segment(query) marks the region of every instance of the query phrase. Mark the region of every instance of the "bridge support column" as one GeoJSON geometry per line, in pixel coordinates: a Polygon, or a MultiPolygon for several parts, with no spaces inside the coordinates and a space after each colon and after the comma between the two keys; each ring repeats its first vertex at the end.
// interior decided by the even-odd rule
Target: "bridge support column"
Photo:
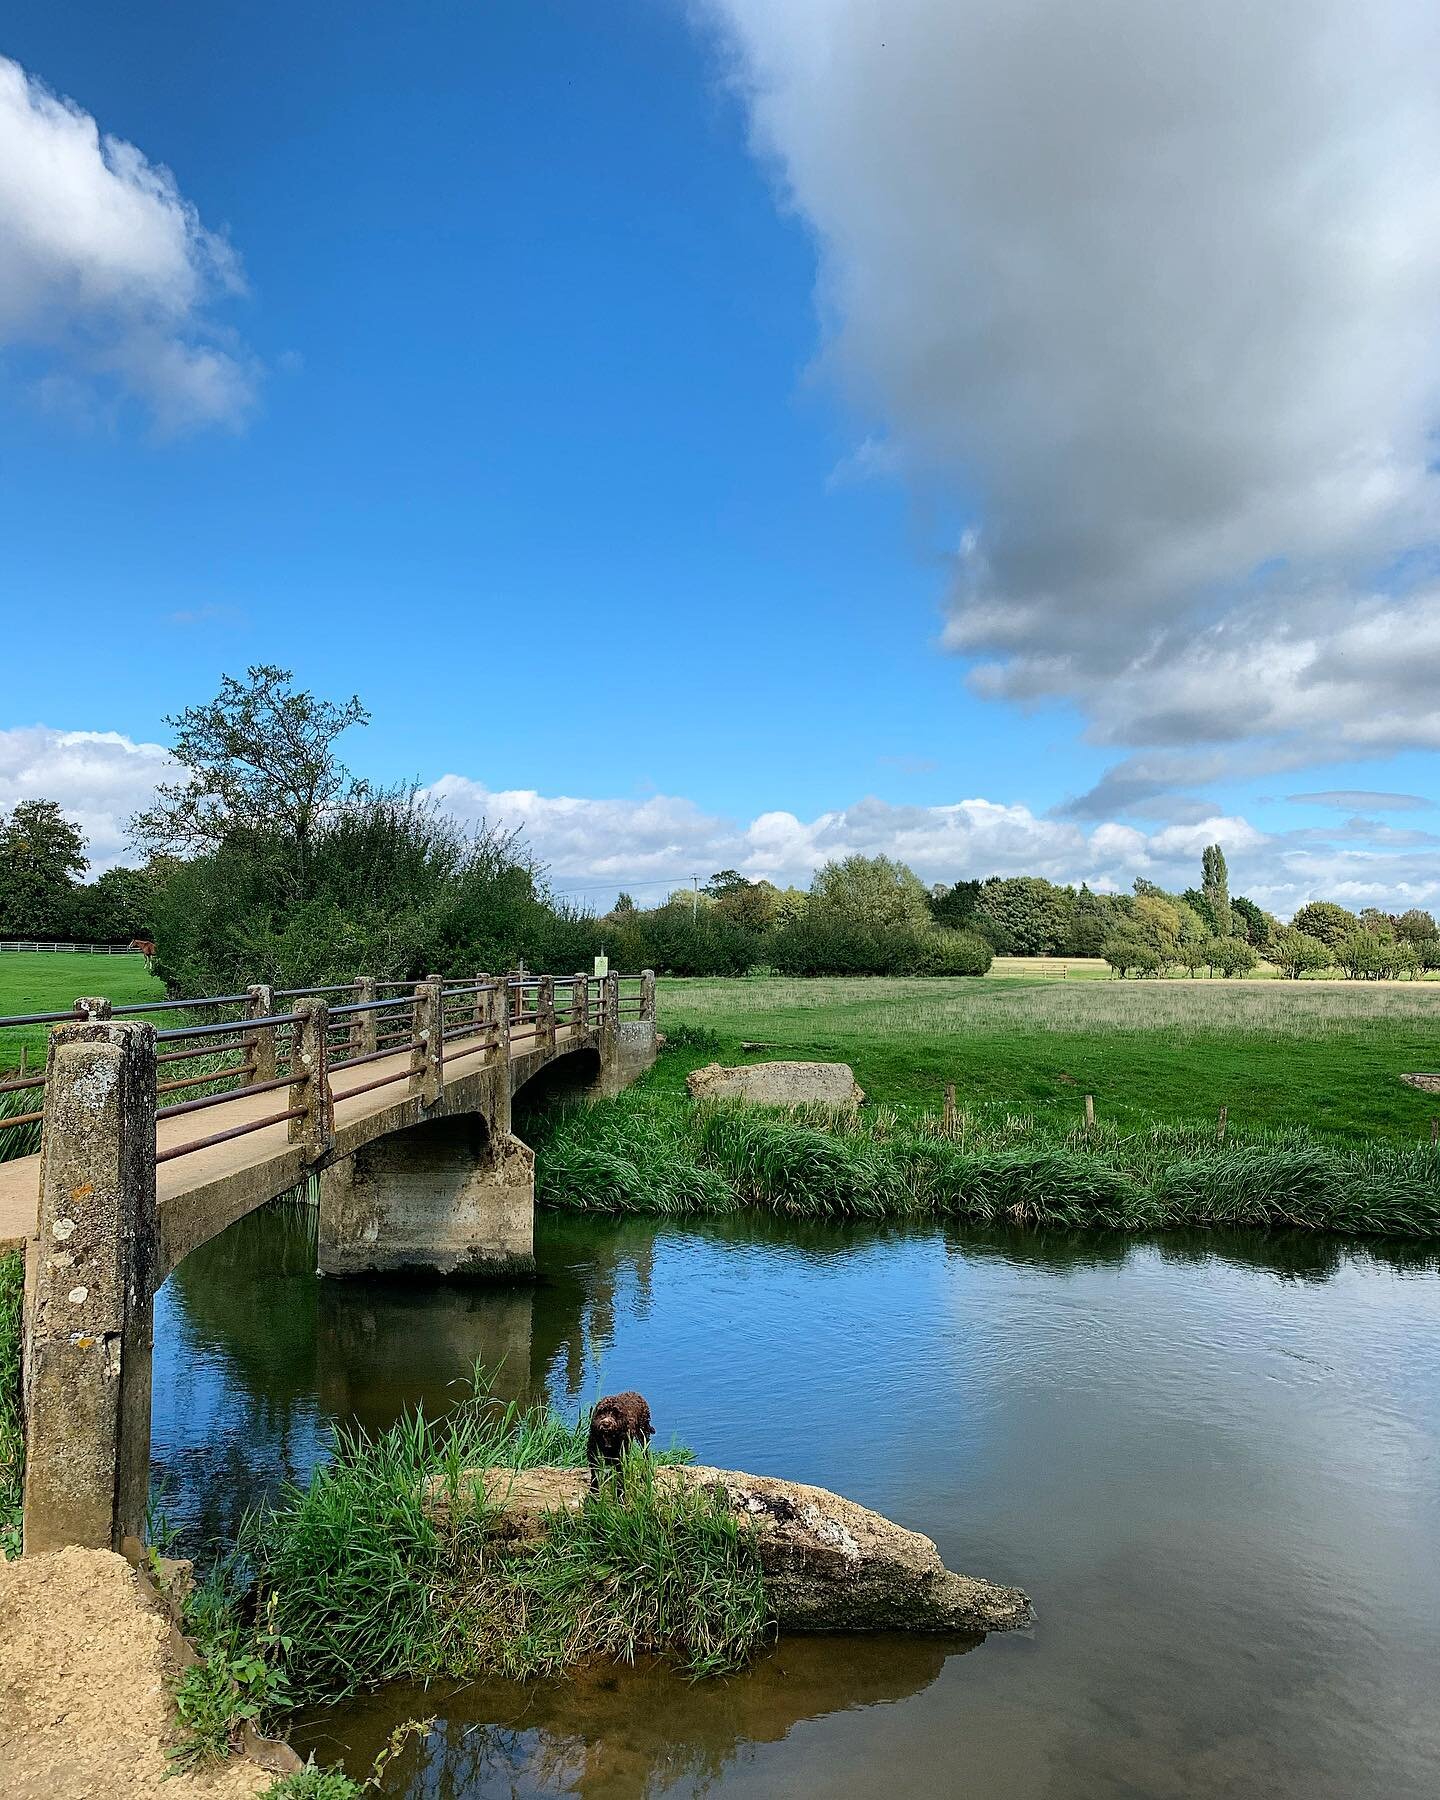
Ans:
{"type": "Polygon", "coordinates": [[[26,1434],[23,1536],[26,1554],[64,1547],[118,1548],[125,1535],[142,1535],[148,1495],[150,1398],[156,1222],[155,1155],[156,1055],[154,1029],[144,1022],[96,1021],[57,1026],[49,1044],[37,1235],[27,1259],[23,1376],[26,1434]]]}
{"type": "MultiPolygon", "coordinates": [[[[321,1175],[318,1266],[323,1274],[341,1276],[383,1272],[502,1278],[533,1274],[534,1157],[530,1149],[507,1130],[491,1129],[479,1114],[435,1118],[372,1142],[321,1175]]],[[[508,1070],[499,1070],[496,1086],[508,1095],[508,1070]]]]}

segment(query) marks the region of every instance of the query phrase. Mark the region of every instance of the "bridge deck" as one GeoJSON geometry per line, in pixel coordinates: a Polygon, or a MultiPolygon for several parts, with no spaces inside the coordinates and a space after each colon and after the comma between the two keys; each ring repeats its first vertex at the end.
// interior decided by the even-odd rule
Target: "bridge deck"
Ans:
{"type": "MultiPolygon", "coordinates": [[[[288,1125],[282,1122],[162,1163],[155,1170],[162,1244],[168,1237],[179,1249],[186,1235],[173,1215],[176,1201],[248,1172],[267,1177],[272,1193],[283,1192],[305,1175],[300,1149],[288,1142],[288,1125]],[[172,1213],[167,1232],[166,1208],[172,1213]]],[[[409,1068],[411,1050],[407,1047],[356,1070],[340,1070],[333,1078],[336,1140],[362,1135],[365,1122],[395,1109],[408,1095],[399,1081],[347,1099],[343,1097],[347,1085],[375,1082],[409,1068]]],[[[202,1111],[157,1121],[157,1151],[223,1132],[284,1109],[284,1089],[222,1103],[202,1111]]],[[[40,1155],[0,1162],[0,1252],[22,1246],[35,1234],[38,1210],[40,1155]]],[[[510,1063],[533,1057],[539,1046],[535,1027],[511,1029],[510,1063]]],[[[556,1053],[593,1042],[593,1036],[561,1024],[555,1034],[556,1053]]],[[[494,1064],[494,1051],[470,1055],[457,1068],[459,1076],[488,1071],[494,1064]]],[[[464,1051],[469,1040],[460,1037],[446,1044],[447,1060],[464,1051]]],[[[162,1265],[168,1269],[179,1256],[162,1254],[162,1265]]]]}

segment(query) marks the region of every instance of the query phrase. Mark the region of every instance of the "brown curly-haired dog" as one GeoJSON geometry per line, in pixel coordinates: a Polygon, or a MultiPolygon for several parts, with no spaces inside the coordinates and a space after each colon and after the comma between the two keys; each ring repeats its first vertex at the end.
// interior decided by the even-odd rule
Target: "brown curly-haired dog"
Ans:
{"type": "Polygon", "coordinates": [[[644,1397],[632,1390],[600,1398],[592,1410],[587,1443],[587,1457],[592,1491],[598,1489],[601,1470],[605,1467],[619,1469],[626,1448],[633,1444],[644,1448],[653,1436],[650,1410],[644,1397]]]}

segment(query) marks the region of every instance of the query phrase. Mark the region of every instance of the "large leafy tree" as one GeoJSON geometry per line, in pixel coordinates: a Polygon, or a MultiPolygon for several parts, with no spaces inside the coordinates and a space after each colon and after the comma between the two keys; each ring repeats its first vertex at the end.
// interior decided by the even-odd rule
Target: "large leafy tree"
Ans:
{"type": "Polygon", "coordinates": [[[216,699],[165,720],[176,731],[172,754],[188,773],[186,780],[158,787],[154,804],[129,822],[132,841],[149,854],[189,855],[214,851],[238,834],[264,836],[289,849],[296,873],[304,880],[320,825],[360,789],[336,754],[336,741],[350,727],[368,723],[369,715],[356,696],[341,705],[292,687],[292,672],[270,664],[250,667],[244,682],[226,675],[216,699]]]}
{"type": "Polygon", "coordinates": [[[988,921],[998,928],[1015,952],[1022,955],[1054,955],[1064,950],[1068,944],[1076,897],[1072,889],[1058,887],[1043,877],[990,878],[983,884],[976,914],[977,927],[988,921]]]}
{"type": "Polygon", "coordinates": [[[825,865],[815,874],[811,890],[811,911],[845,924],[883,930],[900,927],[920,931],[931,923],[928,890],[908,865],[882,856],[870,857],[857,854],[825,865]]]}
{"type": "Polygon", "coordinates": [[[1315,938],[1333,950],[1350,934],[1360,928],[1355,914],[1335,903],[1323,901],[1312,901],[1301,907],[1291,921],[1293,928],[1306,935],[1315,938]]]}
{"type": "Polygon", "coordinates": [[[19,802],[8,816],[0,813],[0,936],[60,937],[70,929],[71,899],[75,883],[88,867],[84,835],[53,800],[38,799],[19,802]]]}

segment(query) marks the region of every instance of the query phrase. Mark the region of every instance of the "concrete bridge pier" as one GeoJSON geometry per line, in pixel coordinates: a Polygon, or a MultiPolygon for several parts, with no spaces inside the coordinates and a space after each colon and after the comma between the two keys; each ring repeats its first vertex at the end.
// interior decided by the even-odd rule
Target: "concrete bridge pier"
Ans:
{"type": "Polygon", "coordinates": [[[154,1029],[144,1022],[97,1019],[54,1028],[47,1053],[46,1132],[42,1151],[37,1232],[27,1255],[23,1384],[27,1432],[22,1544],[27,1554],[73,1545],[117,1549],[126,1535],[142,1537],[148,1498],[153,1294],[156,1237],[155,1133],[156,1081],[154,1029]]]}

